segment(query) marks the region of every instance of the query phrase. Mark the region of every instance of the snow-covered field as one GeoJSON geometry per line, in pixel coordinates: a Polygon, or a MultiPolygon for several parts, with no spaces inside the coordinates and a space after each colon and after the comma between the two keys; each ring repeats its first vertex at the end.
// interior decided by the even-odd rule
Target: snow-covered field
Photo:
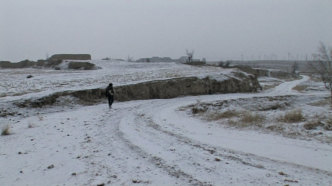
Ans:
{"type": "MultiPolygon", "coordinates": [[[[97,61],[92,61],[96,66],[101,67],[101,69],[88,71],[80,70],[58,70],[36,69],[31,68],[23,69],[0,69],[1,76],[0,79],[0,99],[6,97],[13,96],[17,98],[20,96],[23,97],[29,97],[37,94],[38,95],[47,94],[54,91],[71,90],[76,90],[92,88],[106,87],[111,81],[116,86],[125,84],[129,84],[153,80],[170,78],[203,75],[221,73],[219,68],[209,67],[199,68],[187,65],[172,63],[146,63],[124,62],[97,61]],[[33,75],[33,78],[25,78],[29,75],[33,75]]],[[[226,73],[225,69],[222,73],[226,73]]]]}
{"type": "MultiPolygon", "coordinates": [[[[332,147],[331,143],[332,133],[320,125],[306,132],[303,128],[305,121],[319,115],[323,117],[324,125],[329,122],[332,112],[328,104],[328,91],[321,89],[321,84],[310,81],[305,75],[302,79],[290,81],[261,79],[265,83],[271,82],[277,86],[258,93],[242,94],[228,94],[182,97],[164,100],[145,100],[114,103],[111,111],[105,103],[91,106],[68,108],[53,107],[44,109],[28,110],[26,116],[4,117],[0,118],[1,126],[9,125],[10,135],[0,135],[0,185],[165,185],[332,185],[332,147]],[[191,113],[193,107],[206,104],[212,106],[207,110],[238,109],[261,108],[266,108],[277,101],[276,96],[285,96],[279,103],[287,106],[265,111],[266,118],[260,126],[239,127],[227,124],[227,120],[207,120],[204,116],[191,113]],[[293,109],[301,109],[305,119],[294,123],[283,123],[270,119],[293,109]],[[276,122],[275,126],[285,126],[283,131],[266,129],[276,122]],[[306,89],[299,91],[292,89],[298,85],[306,85],[306,89]],[[223,107],[216,107],[222,101],[230,101],[223,107]],[[285,135],[295,131],[300,133],[297,135],[285,135]]],[[[9,101],[47,94],[55,91],[101,87],[106,86],[110,81],[117,85],[167,78],[222,73],[229,73],[230,69],[225,70],[214,67],[197,67],[171,63],[140,63],[93,61],[103,69],[92,71],[65,71],[27,69],[21,70],[1,70],[0,85],[1,105],[9,101]],[[30,74],[35,77],[29,79],[25,77],[30,74]]]]}

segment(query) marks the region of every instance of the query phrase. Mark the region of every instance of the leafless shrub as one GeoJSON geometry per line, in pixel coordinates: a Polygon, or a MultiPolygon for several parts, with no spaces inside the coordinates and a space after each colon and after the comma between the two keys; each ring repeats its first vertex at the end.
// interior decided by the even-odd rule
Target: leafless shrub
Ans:
{"type": "Polygon", "coordinates": [[[319,74],[321,78],[322,82],[323,81],[326,88],[326,89],[330,90],[331,105],[332,107],[332,49],[328,49],[323,43],[320,43],[320,45],[318,49],[318,53],[314,55],[315,59],[314,61],[309,63],[311,69],[313,69],[315,73],[319,74]]]}
{"type": "Polygon", "coordinates": [[[186,50],[187,60],[187,61],[185,62],[190,63],[193,61],[194,51],[195,50],[190,51],[186,50]]]}

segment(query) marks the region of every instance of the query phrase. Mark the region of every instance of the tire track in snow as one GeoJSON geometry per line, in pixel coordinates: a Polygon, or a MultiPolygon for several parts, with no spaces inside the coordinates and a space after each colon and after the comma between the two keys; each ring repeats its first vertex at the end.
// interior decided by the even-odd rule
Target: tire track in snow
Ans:
{"type": "MultiPolygon", "coordinates": [[[[271,173],[280,174],[278,171],[282,170],[284,166],[285,166],[297,173],[295,177],[301,178],[301,176],[312,173],[316,175],[322,174],[326,176],[331,176],[331,172],[316,169],[300,165],[294,164],[288,162],[284,162],[278,161],[264,157],[256,156],[258,155],[244,153],[230,150],[219,147],[210,146],[193,140],[184,136],[174,133],[168,130],[164,130],[149,117],[138,113],[155,113],[156,110],[160,112],[159,103],[160,102],[156,101],[154,103],[148,102],[141,104],[140,107],[148,107],[152,105],[151,111],[144,108],[138,111],[136,109],[135,113],[129,113],[133,117],[131,122],[132,122],[136,130],[141,129],[137,132],[144,133],[153,140],[159,140],[163,138],[158,139],[158,135],[162,133],[172,138],[175,138],[179,144],[190,146],[201,150],[209,153],[213,155],[225,158],[225,159],[237,162],[247,166],[253,167],[259,169],[265,169],[271,173]],[[145,129],[144,126],[151,128],[157,131],[155,134],[151,134],[154,133],[145,129]],[[263,162],[264,166],[260,164],[263,162]],[[299,171],[295,169],[301,169],[299,171]]],[[[292,87],[296,86],[297,84],[307,80],[307,78],[304,78],[295,82],[287,82],[287,86],[283,85],[275,89],[278,91],[268,92],[270,93],[264,92],[259,94],[245,95],[239,95],[234,97],[240,98],[245,97],[275,96],[274,94],[280,94],[279,90],[286,88],[291,91],[292,87]]],[[[144,155],[149,154],[143,149],[147,147],[138,144],[134,144],[135,142],[128,139],[125,135],[131,135],[127,134],[128,130],[122,130],[122,136],[126,142],[135,148],[137,152],[143,152],[144,155]]],[[[165,158],[163,165],[170,164],[165,167],[177,167],[177,169],[181,169],[183,167],[175,166],[171,164],[165,158]]],[[[158,156],[158,158],[152,156],[157,161],[157,165],[160,160],[163,160],[163,157],[158,156]]],[[[190,179],[195,176],[190,173],[186,173],[190,179]]],[[[287,92],[281,93],[284,95],[291,94],[293,93],[285,91],[287,92]]],[[[178,158],[182,159],[181,154],[178,154],[178,158]]],[[[180,172],[187,172],[185,169],[180,172]]],[[[166,145],[161,142],[160,145],[166,145]]],[[[283,177],[281,175],[275,177],[283,177]]],[[[173,103],[169,103],[172,105],[173,103]]]]}
{"type": "Polygon", "coordinates": [[[169,165],[165,160],[159,157],[155,156],[152,155],[143,150],[142,148],[137,145],[136,145],[124,137],[124,134],[121,132],[119,132],[118,135],[130,148],[133,151],[138,154],[142,157],[147,159],[150,163],[154,164],[156,167],[164,170],[171,176],[177,179],[181,179],[186,181],[188,184],[197,185],[212,185],[206,182],[203,182],[195,178],[191,175],[187,173],[186,173],[177,167],[173,165],[169,165]]]}
{"type": "Polygon", "coordinates": [[[142,157],[147,160],[158,168],[166,171],[168,174],[176,179],[184,180],[187,184],[192,185],[197,185],[208,186],[212,184],[198,180],[191,175],[183,171],[176,166],[172,165],[170,165],[163,159],[159,157],[153,155],[144,150],[143,149],[143,148],[135,144],[126,138],[124,132],[120,130],[120,125],[116,125],[117,130],[116,135],[134,152],[142,157]]]}
{"type": "MultiPolygon", "coordinates": [[[[149,131],[145,127],[151,128],[157,131],[155,136],[150,139],[157,140],[158,133],[163,133],[168,136],[170,142],[170,138],[175,138],[181,146],[191,146],[202,151],[208,152],[213,157],[220,157],[221,160],[227,160],[230,162],[234,162],[237,164],[241,164],[245,166],[252,167],[248,169],[265,170],[268,174],[273,175],[281,180],[282,182],[285,178],[281,175],[279,175],[285,168],[291,172],[291,173],[287,175],[288,179],[293,178],[293,180],[302,179],[309,177],[315,177],[316,182],[320,176],[320,178],[326,177],[324,180],[328,180],[327,178],[332,176],[332,172],[317,169],[309,167],[288,162],[271,159],[267,157],[260,156],[253,154],[236,151],[225,148],[208,145],[179,134],[172,132],[172,131],[163,129],[160,125],[156,124],[152,119],[145,115],[141,115],[137,114],[135,120],[134,119],[135,126],[145,126],[140,130],[138,131],[143,132],[149,131]]],[[[162,111],[155,103],[153,109],[155,110],[162,111]]],[[[139,112],[141,113],[145,111],[145,108],[139,112]]],[[[177,155],[182,156],[182,153],[177,155]]],[[[169,143],[167,140],[165,143],[169,143]]],[[[165,105],[161,106],[164,107],[165,105]]],[[[194,152],[194,150],[191,151],[194,152]]]]}
{"type": "MultiPolygon", "coordinates": [[[[218,185],[221,184],[234,184],[234,180],[238,180],[237,183],[242,183],[250,180],[252,184],[268,184],[272,182],[266,182],[263,178],[265,175],[264,167],[260,165],[251,162],[250,157],[234,154],[224,151],[220,153],[220,149],[216,149],[212,147],[204,147],[204,144],[195,143],[190,139],[183,138],[179,139],[174,134],[163,131],[155,130],[155,128],[146,125],[152,125],[139,114],[129,120],[126,117],[126,122],[122,125],[134,125],[131,127],[126,127],[121,129],[127,139],[129,144],[135,144],[134,146],[140,151],[149,152],[154,159],[163,160],[163,168],[170,167],[174,170],[173,167],[190,176],[187,178],[195,178],[206,184],[218,185]],[[248,172],[251,178],[241,176],[241,174],[234,174],[234,172],[248,172]],[[133,131],[137,131],[140,136],[134,139],[129,135],[133,135],[133,131]],[[141,144],[142,141],[149,141],[149,144],[141,144]],[[170,153],[168,147],[175,147],[170,153]],[[152,132],[149,128],[154,130],[152,132]],[[158,150],[156,146],[160,147],[158,150]],[[233,174],[229,175],[231,171],[233,174]],[[237,168],[233,168],[234,165],[237,168]]],[[[278,174],[277,170],[273,171],[269,171],[273,179],[278,180],[274,183],[282,182],[283,177],[278,174]]]]}
{"type": "Polygon", "coordinates": [[[249,153],[246,153],[225,148],[212,146],[207,144],[202,143],[193,139],[191,139],[187,137],[164,129],[157,124],[150,118],[145,118],[146,122],[148,123],[147,126],[173,137],[184,143],[201,149],[204,151],[208,152],[217,156],[242,163],[244,165],[255,167],[261,169],[271,169],[262,165],[267,163],[275,163],[279,164],[283,166],[291,166],[297,168],[305,169],[309,171],[314,171],[321,174],[325,174],[329,176],[332,176],[332,172],[327,171],[313,168],[302,165],[297,164],[283,161],[280,161],[257,155],[249,153]],[[260,162],[262,163],[255,163],[252,161],[260,162]],[[242,160],[245,159],[247,160],[242,160]]]}
{"type": "Polygon", "coordinates": [[[102,183],[131,185],[133,182],[147,184],[196,185],[208,185],[177,169],[175,167],[167,166],[163,159],[153,156],[144,151],[140,147],[136,146],[125,138],[123,133],[118,129],[122,118],[126,118],[127,115],[133,112],[136,107],[129,107],[125,104],[123,108],[113,109],[109,112],[108,109],[103,109],[107,112],[98,117],[102,121],[92,128],[87,128],[86,136],[93,136],[88,138],[89,143],[84,143],[83,148],[88,149],[88,153],[84,155],[85,159],[84,160],[89,168],[88,173],[90,177],[86,185],[94,185],[102,183]],[[155,174],[159,174],[156,178],[155,174]],[[155,178],[149,179],[154,176],[155,178]],[[159,182],[160,180],[164,182],[159,182]]]}
{"type": "Polygon", "coordinates": [[[248,156],[248,154],[244,154],[239,152],[231,151],[231,150],[214,147],[199,142],[189,138],[172,132],[167,130],[162,129],[159,125],[154,122],[153,122],[151,118],[145,118],[146,122],[148,123],[147,126],[148,126],[171,137],[175,138],[179,141],[190,146],[200,149],[214,155],[225,158],[229,160],[235,161],[243,164],[244,165],[250,166],[262,169],[265,167],[259,164],[255,164],[248,161],[246,161],[241,158],[236,156],[236,154],[243,156],[248,156]]]}

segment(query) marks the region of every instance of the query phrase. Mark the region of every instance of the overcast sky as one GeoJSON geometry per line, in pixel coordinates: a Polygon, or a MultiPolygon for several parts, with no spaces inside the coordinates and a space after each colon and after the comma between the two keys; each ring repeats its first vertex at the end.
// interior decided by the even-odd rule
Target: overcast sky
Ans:
{"type": "Polygon", "coordinates": [[[51,55],[57,53],[90,53],[94,59],[99,59],[104,57],[125,58],[129,55],[136,59],[143,57],[164,56],[175,58],[185,55],[186,48],[195,51],[195,58],[205,58],[209,60],[244,59],[259,59],[275,57],[279,59],[287,59],[290,53],[291,58],[302,58],[315,52],[321,40],[327,45],[332,46],[332,0],[0,0],[0,60],[19,61],[25,59],[44,59],[47,54],[51,55]]]}

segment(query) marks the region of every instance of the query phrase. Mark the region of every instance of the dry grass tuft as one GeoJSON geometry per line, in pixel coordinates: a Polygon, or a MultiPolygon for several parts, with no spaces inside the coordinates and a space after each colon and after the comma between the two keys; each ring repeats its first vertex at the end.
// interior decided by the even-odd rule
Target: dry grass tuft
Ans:
{"type": "Polygon", "coordinates": [[[330,98],[325,98],[321,100],[315,102],[309,103],[309,105],[314,106],[325,106],[330,104],[330,98]]]}
{"type": "Polygon", "coordinates": [[[265,128],[268,129],[268,130],[280,133],[284,132],[284,129],[282,125],[277,125],[279,124],[275,125],[272,125],[265,128]]]}
{"type": "Polygon", "coordinates": [[[29,123],[28,126],[28,128],[34,128],[36,126],[32,123],[29,123]]]}
{"type": "Polygon", "coordinates": [[[307,88],[309,87],[306,85],[298,85],[294,87],[291,89],[298,91],[298,92],[302,92],[307,88]]]}
{"type": "Polygon", "coordinates": [[[317,128],[317,127],[322,125],[322,123],[318,120],[312,120],[307,122],[302,126],[307,130],[313,130],[317,128]]]}
{"type": "Polygon", "coordinates": [[[302,110],[298,109],[300,110],[293,110],[286,113],[285,114],[281,119],[281,121],[288,123],[294,123],[303,121],[305,119],[302,113],[302,110]]]}
{"type": "Polygon", "coordinates": [[[248,112],[243,112],[240,117],[240,120],[234,121],[236,120],[229,120],[228,123],[229,125],[237,127],[243,127],[241,128],[253,126],[259,127],[262,127],[263,120],[264,122],[266,118],[262,115],[255,113],[254,113],[247,111],[248,112]]]}
{"type": "Polygon", "coordinates": [[[206,109],[205,109],[201,107],[193,107],[191,111],[192,111],[192,114],[197,114],[206,112],[206,109]]]}
{"type": "Polygon", "coordinates": [[[219,115],[223,118],[230,118],[238,116],[239,114],[237,111],[233,110],[228,110],[224,112],[219,115]]]}
{"type": "Polygon", "coordinates": [[[217,112],[209,114],[207,117],[208,120],[218,120],[222,119],[227,118],[237,117],[239,114],[240,113],[234,110],[227,110],[227,111],[219,113],[217,112]]]}
{"type": "Polygon", "coordinates": [[[10,135],[11,133],[10,134],[10,129],[9,125],[5,125],[2,129],[1,135],[5,136],[6,135],[10,135]]]}
{"type": "Polygon", "coordinates": [[[192,114],[196,114],[205,113],[207,110],[207,108],[201,105],[200,101],[198,99],[197,102],[195,105],[194,104],[191,110],[192,114]]]}
{"type": "Polygon", "coordinates": [[[241,117],[240,121],[244,123],[255,124],[257,125],[258,124],[263,122],[263,120],[264,122],[266,118],[264,116],[257,113],[248,112],[244,112],[244,113],[241,117]]]}
{"type": "Polygon", "coordinates": [[[332,117],[330,117],[326,122],[324,126],[324,129],[330,131],[332,131],[332,117]]]}

